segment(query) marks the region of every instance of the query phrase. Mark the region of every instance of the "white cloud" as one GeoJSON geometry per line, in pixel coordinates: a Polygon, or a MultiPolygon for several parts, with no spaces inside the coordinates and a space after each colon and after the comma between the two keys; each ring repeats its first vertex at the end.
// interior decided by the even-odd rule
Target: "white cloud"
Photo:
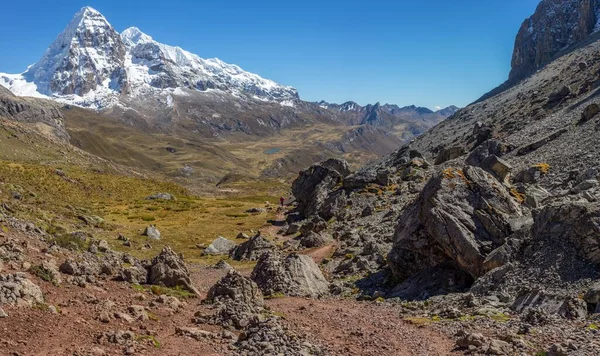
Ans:
{"type": "Polygon", "coordinates": [[[435,110],[438,111],[442,109],[440,106],[435,106],[435,110]]]}

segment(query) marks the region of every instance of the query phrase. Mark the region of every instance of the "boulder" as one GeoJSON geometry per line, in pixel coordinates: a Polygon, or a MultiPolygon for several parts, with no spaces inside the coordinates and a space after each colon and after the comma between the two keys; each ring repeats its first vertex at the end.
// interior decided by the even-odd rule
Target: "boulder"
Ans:
{"type": "Polygon", "coordinates": [[[563,87],[550,95],[549,96],[545,105],[544,104],[544,108],[549,109],[551,109],[562,103],[565,100],[572,94],[572,89],[568,86],[563,86],[563,87]]]}
{"type": "Polygon", "coordinates": [[[255,282],[245,277],[235,270],[231,269],[224,277],[211,287],[207,295],[206,302],[210,303],[236,301],[258,308],[264,307],[264,300],[261,292],[255,282]]]}
{"type": "Polygon", "coordinates": [[[255,261],[259,259],[263,254],[268,252],[274,249],[275,245],[270,241],[260,235],[256,235],[247,241],[235,247],[230,253],[231,258],[235,260],[242,261],[255,261]]]}
{"type": "Polygon", "coordinates": [[[488,140],[492,137],[493,131],[494,130],[490,127],[481,122],[478,122],[474,125],[473,130],[473,137],[474,137],[476,141],[476,145],[479,145],[488,140]]]}
{"type": "Polygon", "coordinates": [[[245,277],[232,269],[209,290],[205,303],[216,304],[217,311],[214,315],[208,316],[197,315],[196,323],[202,323],[209,322],[227,327],[231,326],[240,329],[247,327],[250,323],[257,322],[265,312],[263,295],[257,285],[251,280],[245,277]]]}
{"type": "Polygon", "coordinates": [[[437,295],[444,295],[450,293],[458,293],[466,291],[471,286],[473,279],[469,274],[457,269],[449,267],[437,267],[435,268],[427,269],[417,274],[412,276],[397,286],[385,296],[388,298],[393,298],[397,297],[403,300],[426,300],[437,295]]]}
{"type": "Polygon", "coordinates": [[[317,233],[312,231],[305,234],[303,234],[300,238],[299,242],[301,247],[310,248],[321,247],[329,243],[331,240],[325,233],[321,232],[317,233]]]}
{"type": "Polygon", "coordinates": [[[452,146],[454,147],[445,148],[440,151],[434,163],[435,165],[439,165],[448,161],[455,159],[464,155],[465,154],[465,150],[463,147],[459,146],[452,146]]]}
{"type": "Polygon", "coordinates": [[[548,293],[541,290],[534,290],[530,291],[527,291],[518,297],[514,302],[511,307],[514,310],[521,313],[531,309],[541,310],[545,313],[550,314],[556,314],[569,319],[584,319],[587,315],[587,306],[584,301],[576,297],[570,296],[567,294],[548,293]]]}
{"type": "Polygon", "coordinates": [[[172,195],[173,194],[168,193],[156,193],[146,198],[146,200],[161,200],[172,201],[177,199],[172,195]]]}
{"type": "Polygon", "coordinates": [[[571,193],[574,194],[578,194],[584,192],[593,188],[597,187],[599,183],[598,180],[594,179],[589,179],[591,180],[586,180],[581,182],[571,189],[571,193]]]}
{"type": "Polygon", "coordinates": [[[248,209],[244,212],[254,214],[258,214],[266,212],[266,210],[262,208],[255,207],[253,208],[248,209]]]}
{"type": "Polygon", "coordinates": [[[550,168],[550,166],[546,164],[539,164],[530,167],[521,171],[517,173],[513,180],[516,183],[522,183],[526,184],[537,183],[540,179],[543,176],[547,173],[550,168]]]}
{"type": "Polygon", "coordinates": [[[251,274],[251,279],[256,282],[265,295],[271,295],[280,293],[291,296],[304,296],[317,297],[322,296],[328,293],[329,284],[325,278],[317,265],[310,256],[296,254],[294,253],[289,255],[284,258],[276,253],[268,253],[261,257],[251,274]]]}
{"type": "Polygon", "coordinates": [[[550,142],[554,141],[568,131],[568,128],[562,128],[545,137],[526,145],[520,148],[517,152],[518,156],[526,155],[542,147],[550,142]]]}
{"type": "Polygon", "coordinates": [[[157,285],[163,285],[170,288],[181,287],[190,292],[199,295],[198,291],[193,285],[190,279],[190,273],[184,261],[183,256],[176,253],[169,247],[164,247],[160,254],[152,259],[148,269],[147,283],[157,285]]]}
{"type": "Polygon", "coordinates": [[[292,192],[298,203],[297,211],[302,215],[306,217],[317,214],[320,210],[328,195],[337,185],[342,183],[343,178],[351,172],[346,161],[334,159],[331,159],[324,162],[316,164],[306,170],[301,172],[299,176],[292,184],[292,192]]]}
{"type": "Polygon", "coordinates": [[[584,299],[587,303],[596,305],[600,303],[600,282],[596,282],[590,286],[584,296],[584,299]]]}
{"type": "Polygon", "coordinates": [[[204,251],[204,255],[224,255],[229,254],[231,250],[236,247],[236,243],[221,236],[220,236],[212,242],[204,251]]]}
{"type": "Polygon", "coordinates": [[[600,105],[594,103],[589,105],[584,109],[584,110],[581,115],[581,120],[580,118],[579,124],[582,124],[590,120],[595,117],[599,112],[600,114],[600,105]]]}
{"type": "Polygon", "coordinates": [[[480,167],[486,171],[493,174],[500,182],[504,183],[508,183],[512,169],[512,166],[507,162],[503,160],[495,155],[490,155],[482,161],[480,167]]]}
{"type": "Polygon", "coordinates": [[[84,255],[84,257],[78,260],[68,259],[59,266],[59,271],[67,275],[74,276],[95,276],[99,275],[101,271],[101,267],[98,262],[94,259],[84,255]]]}
{"type": "Polygon", "coordinates": [[[501,157],[510,151],[510,147],[503,143],[499,141],[495,140],[487,140],[481,144],[476,147],[469,155],[466,160],[466,163],[473,166],[480,166],[485,159],[491,155],[494,155],[498,157],[501,157]]]}
{"type": "Polygon", "coordinates": [[[14,273],[16,274],[0,275],[0,305],[6,304],[24,306],[31,306],[36,303],[44,303],[44,297],[42,291],[39,286],[38,286],[29,280],[24,273],[14,273]]]}
{"type": "Polygon", "coordinates": [[[523,215],[520,205],[503,186],[500,182],[480,168],[468,166],[463,169],[449,168],[431,178],[415,202],[406,208],[400,218],[394,237],[394,245],[388,256],[388,261],[395,275],[402,280],[426,269],[449,263],[477,278],[485,272],[484,262],[488,254],[503,244],[508,236],[515,230],[510,221],[523,215]]]}
{"type": "Polygon", "coordinates": [[[151,226],[146,227],[142,235],[147,237],[152,240],[160,240],[161,238],[161,234],[159,230],[157,229],[155,225],[149,225],[151,226]]]}
{"type": "Polygon", "coordinates": [[[249,239],[250,237],[246,234],[242,232],[240,232],[236,237],[236,239],[249,239]]]}

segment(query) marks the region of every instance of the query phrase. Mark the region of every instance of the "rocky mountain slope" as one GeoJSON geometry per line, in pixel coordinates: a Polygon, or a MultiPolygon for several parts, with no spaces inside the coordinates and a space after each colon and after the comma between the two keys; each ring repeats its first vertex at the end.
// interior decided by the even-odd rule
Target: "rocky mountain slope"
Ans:
{"type": "MultiPolygon", "coordinates": [[[[600,352],[596,337],[600,267],[598,255],[600,185],[598,141],[600,137],[599,59],[600,42],[591,37],[570,40],[571,49],[538,69],[537,64],[528,77],[498,91],[463,109],[392,154],[352,172],[343,161],[330,160],[312,166],[301,173],[291,187],[299,205],[288,217],[290,231],[301,231],[291,247],[335,246],[322,268],[335,279],[332,294],[347,295],[358,292],[359,299],[392,301],[399,304],[408,319],[445,330],[456,338],[457,348],[467,353],[506,355],[520,354],[575,355],[593,355],[600,352]]],[[[549,33],[561,33],[564,23],[560,10],[577,19],[588,16],[588,8],[570,7],[575,1],[543,2],[531,22],[543,23],[549,33]],[[560,7],[547,10],[550,2],[560,7]]]]}
{"type": "Polygon", "coordinates": [[[0,117],[14,120],[18,122],[32,124],[36,125],[40,130],[47,131],[52,135],[63,140],[68,140],[69,137],[65,125],[64,118],[61,111],[60,106],[50,101],[42,99],[18,97],[5,88],[0,86],[0,117]]]}
{"type": "MultiPolygon", "coordinates": [[[[396,151],[355,170],[346,161],[333,158],[306,167],[291,185],[292,198],[279,205],[269,204],[287,193],[272,186],[243,196],[251,187],[220,181],[230,192],[219,199],[195,196],[177,184],[139,177],[133,172],[106,170],[73,162],[80,151],[71,147],[60,160],[65,144],[40,139],[40,148],[55,148],[50,158],[22,163],[17,160],[0,162],[0,326],[5,328],[0,341],[11,353],[43,350],[47,353],[92,354],[158,354],[413,355],[599,355],[600,287],[600,119],[599,43],[592,35],[523,80],[463,109],[396,151]]],[[[372,123],[352,128],[356,130],[383,130],[398,109],[381,106],[364,111],[374,113],[372,123]]],[[[154,147],[174,155],[195,142],[178,142],[164,149],[162,141],[154,147]]],[[[0,145],[21,146],[38,136],[20,134],[18,140],[0,145]]],[[[351,103],[324,110],[363,111],[351,103]]],[[[331,128],[347,127],[338,122],[320,127],[327,139],[331,128]]],[[[286,154],[271,161],[277,167],[286,166],[286,154]]],[[[550,11],[542,22],[552,22],[556,12],[550,11]]],[[[12,118],[1,123],[23,126],[12,118]]],[[[345,142],[358,140],[350,134],[345,142]]],[[[256,142],[255,151],[265,148],[256,142]]]]}

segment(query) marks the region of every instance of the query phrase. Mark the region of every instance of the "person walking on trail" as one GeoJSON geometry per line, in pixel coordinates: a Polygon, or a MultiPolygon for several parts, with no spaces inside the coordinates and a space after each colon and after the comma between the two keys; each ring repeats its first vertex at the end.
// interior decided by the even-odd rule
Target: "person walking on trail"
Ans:
{"type": "Polygon", "coordinates": [[[285,199],[284,197],[280,197],[280,206],[283,207],[284,205],[285,199]]]}

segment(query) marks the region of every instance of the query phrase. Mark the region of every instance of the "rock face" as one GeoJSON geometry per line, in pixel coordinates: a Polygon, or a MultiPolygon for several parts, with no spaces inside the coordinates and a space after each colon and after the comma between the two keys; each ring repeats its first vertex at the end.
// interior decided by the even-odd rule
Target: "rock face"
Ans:
{"type": "Polygon", "coordinates": [[[294,254],[291,254],[284,258],[275,253],[269,253],[262,256],[252,272],[251,279],[256,282],[265,295],[271,295],[281,293],[292,296],[307,296],[316,297],[324,295],[328,292],[329,284],[316,264],[310,256],[294,254]]]}
{"type": "Polygon", "coordinates": [[[23,98],[14,96],[11,92],[0,85],[2,89],[0,92],[0,117],[10,118],[18,122],[33,124],[44,124],[49,126],[53,129],[55,136],[64,140],[68,140],[69,136],[65,127],[64,117],[60,110],[59,105],[47,100],[31,98],[23,98]]]}
{"type": "Polygon", "coordinates": [[[328,195],[334,187],[342,182],[343,178],[350,174],[350,169],[346,161],[335,159],[331,159],[314,165],[300,173],[299,177],[292,183],[292,191],[298,203],[298,210],[303,216],[307,217],[318,213],[323,205],[328,195]]]}
{"type": "Polygon", "coordinates": [[[173,288],[179,286],[199,296],[199,293],[193,285],[190,279],[190,274],[182,256],[177,254],[169,247],[165,247],[159,255],[153,258],[149,267],[147,281],[149,284],[162,285],[173,288]]]}
{"type": "Polygon", "coordinates": [[[537,236],[547,236],[549,235],[560,236],[564,239],[568,239],[578,247],[580,256],[596,264],[600,264],[600,241],[598,237],[600,233],[600,209],[597,205],[584,203],[574,203],[570,204],[557,204],[549,205],[540,211],[535,218],[535,223],[533,227],[533,233],[537,236]]]}
{"type": "Polygon", "coordinates": [[[506,239],[513,231],[510,220],[521,216],[522,212],[519,205],[498,180],[479,168],[469,166],[462,170],[450,168],[434,176],[425,187],[416,201],[404,210],[394,236],[394,246],[388,257],[389,264],[396,276],[404,279],[425,269],[449,263],[477,278],[485,272],[484,263],[486,256],[497,248],[503,245],[506,239]]]}
{"type": "Polygon", "coordinates": [[[124,64],[126,51],[120,36],[99,12],[89,7],[85,7],[76,14],[64,31],[48,49],[40,61],[33,66],[25,73],[25,77],[35,82],[40,93],[47,95],[55,94],[66,95],[74,94],[81,96],[103,85],[108,81],[114,83],[113,87],[117,88],[124,84],[125,78],[124,64]],[[64,58],[58,62],[56,58],[64,58]]]}
{"type": "Polygon", "coordinates": [[[598,13],[600,6],[598,0],[543,0],[538,6],[534,14],[523,22],[516,38],[512,61],[512,69],[509,77],[510,81],[518,81],[526,77],[552,60],[556,54],[570,46],[580,42],[587,38],[595,29],[598,18],[598,13]]]}

